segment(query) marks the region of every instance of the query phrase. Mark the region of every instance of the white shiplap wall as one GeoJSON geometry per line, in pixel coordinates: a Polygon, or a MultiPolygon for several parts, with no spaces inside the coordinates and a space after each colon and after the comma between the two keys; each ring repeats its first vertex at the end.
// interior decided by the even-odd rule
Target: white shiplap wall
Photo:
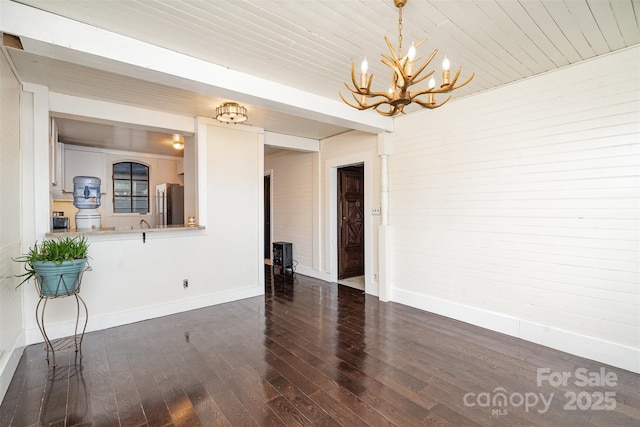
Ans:
{"type": "Polygon", "coordinates": [[[20,178],[20,85],[13,73],[4,55],[0,51],[0,130],[0,201],[0,270],[0,402],[4,396],[18,361],[21,354],[19,339],[23,331],[22,312],[22,291],[13,289],[21,281],[14,276],[21,273],[20,266],[11,259],[20,255],[20,224],[21,220],[19,184],[20,178]]]}
{"type": "Polygon", "coordinates": [[[635,47],[454,102],[440,109],[418,113],[397,119],[393,154],[390,161],[390,217],[394,238],[391,250],[393,299],[568,351],[637,371],[640,367],[637,357],[640,346],[639,222],[640,166],[640,48],[635,47]]]}
{"type": "Polygon", "coordinates": [[[313,174],[313,153],[288,150],[275,150],[265,157],[265,172],[271,171],[271,180],[272,190],[271,194],[272,214],[271,222],[272,226],[272,242],[279,241],[291,242],[293,249],[293,257],[300,267],[312,269],[313,243],[312,216],[313,202],[312,198],[313,174]]]}

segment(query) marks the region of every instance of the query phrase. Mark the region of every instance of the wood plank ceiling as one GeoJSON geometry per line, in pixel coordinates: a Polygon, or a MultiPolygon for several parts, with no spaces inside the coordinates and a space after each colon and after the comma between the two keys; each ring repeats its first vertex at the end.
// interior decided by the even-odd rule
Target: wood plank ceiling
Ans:
{"type": "MultiPolygon", "coordinates": [[[[392,0],[247,0],[243,1],[145,0],[108,1],[92,0],[20,0],[24,4],[239,71],[335,100],[349,78],[349,66],[367,56],[377,90],[385,90],[389,83],[389,70],[377,60],[387,49],[383,39],[386,34],[397,47],[397,10],[392,0]]],[[[425,57],[434,49],[439,49],[432,68],[439,74],[441,61],[446,53],[454,69],[462,65],[462,79],[474,71],[476,76],[470,84],[454,93],[454,99],[487,90],[640,43],[640,0],[409,0],[403,11],[403,47],[405,51],[411,42],[428,37],[418,52],[425,57]]],[[[29,58],[27,52],[11,55],[24,79],[34,79],[56,91],[143,105],[191,114],[211,113],[211,100],[201,94],[188,94],[181,90],[163,89],[152,83],[141,84],[125,76],[118,76],[110,81],[101,70],[70,66],[65,69],[62,62],[29,58]]],[[[269,125],[269,111],[261,113],[265,129],[281,132],[278,121],[287,122],[291,118],[274,115],[269,125]]],[[[318,138],[345,131],[338,127],[321,128],[326,124],[317,124],[315,131],[318,138]]]]}

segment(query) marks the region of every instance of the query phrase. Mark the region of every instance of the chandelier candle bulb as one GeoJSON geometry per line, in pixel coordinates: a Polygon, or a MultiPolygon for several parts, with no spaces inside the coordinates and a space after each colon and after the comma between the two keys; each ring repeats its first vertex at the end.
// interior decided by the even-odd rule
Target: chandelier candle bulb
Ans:
{"type": "Polygon", "coordinates": [[[443,73],[442,83],[441,87],[445,87],[449,85],[450,83],[450,62],[447,57],[446,55],[445,58],[442,63],[443,73]]]}
{"type": "Polygon", "coordinates": [[[408,51],[407,56],[407,61],[405,67],[405,72],[408,77],[412,77],[414,61],[416,56],[416,49],[414,45],[414,43],[412,43],[408,51]]]}
{"type": "Polygon", "coordinates": [[[415,59],[416,53],[416,49],[414,43],[412,43],[408,51],[408,57],[409,61],[413,62],[415,59]]]}
{"type": "MultiPolygon", "coordinates": [[[[428,96],[427,104],[430,105],[435,105],[435,96],[433,93],[429,93],[428,96]]],[[[430,90],[434,89],[436,85],[434,77],[431,77],[428,83],[428,86],[430,90]]]]}
{"type": "Polygon", "coordinates": [[[362,90],[366,90],[367,86],[367,81],[368,75],[367,77],[368,63],[366,57],[365,57],[361,64],[361,68],[360,89],[362,90]]]}
{"type": "Polygon", "coordinates": [[[447,72],[450,68],[450,61],[449,61],[447,56],[445,54],[445,57],[443,61],[442,66],[443,70],[447,70],[447,72]]]}

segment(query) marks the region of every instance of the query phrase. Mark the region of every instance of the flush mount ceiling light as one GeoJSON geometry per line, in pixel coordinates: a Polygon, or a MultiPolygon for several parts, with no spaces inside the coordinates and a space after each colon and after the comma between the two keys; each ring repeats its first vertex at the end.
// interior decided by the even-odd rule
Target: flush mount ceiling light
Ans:
{"type": "Polygon", "coordinates": [[[352,62],[351,73],[352,87],[345,82],[345,86],[351,91],[356,104],[350,103],[340,92],[340,96],[345,103],[352,107],[360,110],[373,109],[380,114],[386,116],[393,116],[399,113],[404,113],[404,107],[414,102],[425,108],[433,109],[441,106],[449,100],[451,96],[440,103],[436,103],[435,94],[450,92],[463,86],[470,82],[474,76],[474,72],[465,82],[455,86],[462,68],[458,69],[452,80],[450,76],[450,63],[446,56],[443,62],[442,81],[440,87],[436,87],[436,82],[432,71],[425,75],[419,77],[422,72],[433,59],[437,53],[437,48],[433,51],[427,60],[419,67],[414,70],[415,61],[421,58],[416,58],[416,48],[424,42],[426,38],[421,40],[417,43],[411,45],[406,55],[402,57],[402,9],[408,0],[393,0],[399,11],[398,27],[399,33],[398,51],[396,52],[386,35],[385,39],[392,56],[382,54],[381,62],[391,68],[393,72],[390,87],[387,92],[377,91],[371,91],[373,74],[367,75],[368,64],[366,58],[362,61],[359,85],[356,79],[354,69],[355,64],[352,62]],[[415,84],[424,81],[427,77],[431,77],[426,88],[411,92],[410,87],[415,84]]]}
{"type": "Polygon", "coordinates": [[[247,112],[246,108],[234,102],[227,102],[216,108],[216,119],[221,122],[228,123],[242,123],[248,119],[247,112]]]}
{"type": "Polygon", "coordinates": [[[184,149],[184,139],[183,135],[177,134],[173,134],[173,148],[177,150],[180,150],[184,149]]]}

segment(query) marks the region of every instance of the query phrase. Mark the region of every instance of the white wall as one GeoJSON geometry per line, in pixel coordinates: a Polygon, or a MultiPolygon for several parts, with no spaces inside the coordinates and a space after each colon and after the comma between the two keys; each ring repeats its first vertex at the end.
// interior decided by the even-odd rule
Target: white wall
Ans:
{"type": "MultiPolygon", "coordinates": [[[[141,235],[89,236],[92,271],[85,273],[81,293],[89,309],[89,330],[96,330],[168,314],[262,294],[264,290],[263,263],[261,254],[262,222],[261,206],[263,173],[262,158],[262,138],[259,132],[240,126],[234,128],[211,125],[204,125],[198,139],[205,157],[198,163],[206,182],[201,182],[203,198],[199,201],[206,206],[206,231],[148,232],[144,243],[141,235]],[[189,280],[189,287],[185,290],[181,284],[185,278],[189,280]]],[[[69,335],[75,315],[72,298],[52,301],[47,307],[47,333],[52,337],[69,335]]],[[[43,341],[32,316],[27,316],[25,325],[28,343],[43,341]]],[[[38,300],[32,287],[25,295],[25,313],[33,313],[38,300]]]]}
{"type": "Polygon", "coordinates": [[[11,260],[21,254],[20,238],[21,221],[20,188],[20,84],[12,72],[4,55],[0,51],[0,130],[0,221],[0,403],[3,399],[21,355],[24,344],[22,298],[22,290],[14,290],[20,281],[15,275],[20,273],[20,266],[11,260]]]}
{"type": "Polygon", "coordinates": [[[390,160],[390,221],[393,228],[393,244],[390,250],[394,300],[635,371],[640,371],[640,291],[638,269],[639,210],[640,76],[640,48],[636,47],[460,100],[436,110],[422,112],[397,119],[393,154],[390,160]]]}

